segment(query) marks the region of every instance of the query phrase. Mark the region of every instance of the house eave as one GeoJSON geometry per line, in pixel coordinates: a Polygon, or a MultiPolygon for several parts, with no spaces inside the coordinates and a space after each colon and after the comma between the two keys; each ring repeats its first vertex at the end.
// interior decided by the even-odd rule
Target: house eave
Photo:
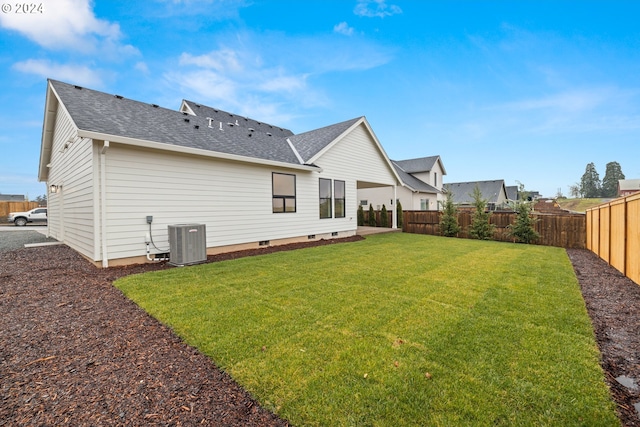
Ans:
{"type": "Polygon", "coordinates": [[[106,134],[94,131],[78,130],[78,136],[84,138],[90,138],[96,140],[101,140],[133,146],[152,149],[199,156],[248,163],[298,170],[317,172],[322,172],[322,168],[312,164],[296,164],[265,159],[249,157],[215,151],[206,150],[197,148],[187,147],[128,137],[106,134]]]}
{"type": "Polygon", "coordinates": [[[387,154],[365,117],[363,116],[330,143],[312,157],[308,162],[312,164],[314,163],[347,135],[360,125],[363,124],[371,136],[377,148],[382,155],[391,172],[400,186],[404,183],[393,166],[387,154]]]}

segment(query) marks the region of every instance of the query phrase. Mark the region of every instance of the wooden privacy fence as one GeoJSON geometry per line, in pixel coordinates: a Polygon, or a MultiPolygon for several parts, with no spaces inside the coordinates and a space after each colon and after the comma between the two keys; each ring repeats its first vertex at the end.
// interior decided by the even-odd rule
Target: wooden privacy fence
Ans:
{"type": "Polygon", "coordinates": [[[587,230],[587,248],[593,252],[636,283],[640,285],[640,192],[629,196],[617,199],[590,209],[586,210],[587,230]]]}
{"type": "MultiPolygon", "coordinates": [[[[541,237],[536,240],[536,244],[569,248],[586,248],[586,230],[584,214],[532,214],[536,218],[535,229],[541,237]]],[[[403,211],[403,232],[422,234],[440,235],[439,225],[442,211],[403,211]]],[[[514,238],[508,236],[508,225],[515,223],[516,213],[496,211],[490,215],[490,223],[495,225],[493,240],[515,242],[514,238]]],[[[469,229],[471,225],[473,213],[461,210],[458,214],[458,224],[462,227],[457,237],[464,238],[470,238],[469,229]]]]}
{"type": "Polygon", "coordinates": [[[0,221],[5,222],[10,212],[21,212],[28,211],[35,208],[39,206],[39,202],[20,202],[0,201],[0,221]]]}

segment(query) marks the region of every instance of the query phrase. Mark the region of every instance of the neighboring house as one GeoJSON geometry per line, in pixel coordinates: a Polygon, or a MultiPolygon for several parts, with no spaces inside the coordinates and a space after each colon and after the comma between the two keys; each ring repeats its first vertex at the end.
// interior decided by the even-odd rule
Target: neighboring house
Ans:
{"type": "Polygon", "coordinates": [[[627,179],[623,180],[618,180],[618,196],[622,197],[639,192],[640,192],[640,179],[627,179]]]}
{"type": "MultiPolygon", "coordinates": [[[[505,186],[506,190],[507,198],[509,202],[514,202],[520,200],[521,196],[519,190],[519,186],[505,186]]],[[[524,190],[530,200],[528,201],[536,200],[542,197],[538,191],[530,191],[524,190]]]]}
{"type": "Polygon", "coordinates": [[[441,204],[444,200],[443,191],[443,176],[447,174],[439,155],[419,158],[396,161],[391,161],[402,182],[402,187],[397,188],[395,198],[390,188],[378,188],[362,189],[358,191],[359,200],[364,209],[371,205],[378,210],[384,205],[389,209],[394,207],[394,200],[399,200],[404,210],[436,210],[441,209],[441,204]]]}
{"type": "Polygon", "coordinates": [[[48,233],[100,266],[146,262],[147,242],[152,239],[157,253],[169,252],[168,227],[177,224],[204,224],[206,228],[206,246],[209,254],[294,242],[355,235],[357,228],[358,189],[378,186],[393,189],[400,185],[400,179],[365,117],[357,118],[300,134],[187,101],[182,101],[181,112],[56,81],[48,80],[38,180],[47,182],[49,207],[48,233]]]}
{"type": "Polygon", "coordinates": [[[0,201],[15,202],[22,202],[26,201],[25,196],[23,195],[0,194],[0,201]]]}
{"type": "Polygon", "coordinates": [[[506,188],[504,180],[493,180],[489,181],[480,181],[472,182],[450,183],[444,184],[445,189],[453,194],[453,202],[461,208],[473,207],[473,193],[476,186],[479,188],[483,198],[487,201],[487,209],[492,210],[505,208],[508,204],[508,200],[506,188]]]}

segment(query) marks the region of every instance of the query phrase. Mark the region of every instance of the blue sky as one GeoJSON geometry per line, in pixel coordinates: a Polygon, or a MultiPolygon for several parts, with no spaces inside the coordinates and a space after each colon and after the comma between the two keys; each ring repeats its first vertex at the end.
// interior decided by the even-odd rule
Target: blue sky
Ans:
{"type": "Polygon", "coordinates": [[[19,13],[16,3],[4,2],[0,16],[0,194],[27,194],[31,199],[45,193],[45,185],[37,180],[46,80],[51,78],[178,110],[183,98],[288,128],[297,133],[365,115],[390,158],[398,160],[440,154],[447,172],[445,182],[504,179],[507,185],[523,184],[550,197],[578,182],[591,161],[603,179],[607,162],[618,161],[628,179],[640,176],[640,1],[433,1],[405,0],[160,0],[133,1],[43,0],[33,13],[19,13]]]}

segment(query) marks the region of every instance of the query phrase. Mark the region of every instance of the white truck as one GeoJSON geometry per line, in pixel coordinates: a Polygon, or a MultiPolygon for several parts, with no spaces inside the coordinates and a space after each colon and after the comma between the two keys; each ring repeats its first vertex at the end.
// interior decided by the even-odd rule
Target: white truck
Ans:
{"type": "Polygon", "coordinates": [[[24,226],[28,223],[33,223],[46,224],[47,220],[47,208],[36,208],[26,212],[13,212],[9,213],[8,220],[9,222],[13,222],[15,226],[24,226]]]}

